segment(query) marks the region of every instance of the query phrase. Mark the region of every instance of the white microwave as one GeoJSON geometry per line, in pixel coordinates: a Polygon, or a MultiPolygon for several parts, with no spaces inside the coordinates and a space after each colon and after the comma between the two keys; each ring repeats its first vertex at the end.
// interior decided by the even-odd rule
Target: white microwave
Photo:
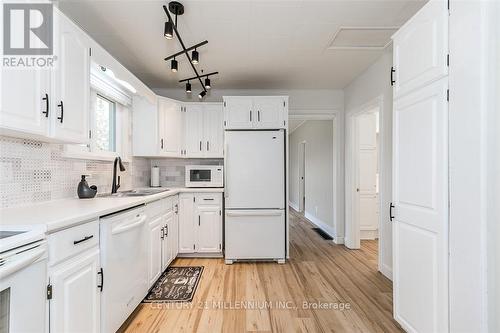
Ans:
{"type": "Polygon", "coordinates": [[[219,187],[223,187],[223,166],[217,165],[186,165],[185,168],[185,187],[212,187],[214,188],[219,187]]]}

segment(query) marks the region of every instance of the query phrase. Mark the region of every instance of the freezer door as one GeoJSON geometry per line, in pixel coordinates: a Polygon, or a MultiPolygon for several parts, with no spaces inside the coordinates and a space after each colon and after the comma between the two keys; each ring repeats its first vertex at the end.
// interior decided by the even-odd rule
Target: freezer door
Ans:
{"type": "Polygon", "coordinates": [[[227,209],[283,209],[285,205],[285,198],[284,135],[283,129],[273,131],[226,131],[225,136],[225,173],[226,177],[225,186],[225,204],[227,209]]]}
{"type": "Polygon", "coordinates": [[[247,259],[285,259],[285,215],[284,210],[225,210],[225,258],[230,260],[247,259]]]}

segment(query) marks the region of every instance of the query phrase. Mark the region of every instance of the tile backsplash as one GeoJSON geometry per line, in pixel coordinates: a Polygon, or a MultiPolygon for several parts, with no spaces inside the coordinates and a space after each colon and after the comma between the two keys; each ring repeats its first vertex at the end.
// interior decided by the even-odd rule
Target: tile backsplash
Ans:
{"type": "Polygon", "coordinates": [[[160,167],[160,185],[163,187],[185,187],[185,165],[223,165],[223,159],[182,159],[168,158],[166,159],[151,159],[151,167],[156,166],[160,167]]]}
{"type": "MultiPolygon", "coordinates": [[[[65,158],[63,154],[63,144],[50,144],[37,141],[0,136],[0,207],[4,208],[9,207],[28,205],[33,203],[65,198],[76,197],[76,190],[82,174],[91,175],[87,178],[89,185],[97,185],[99,193],[111,192],[113,162],[106,161],[86,160],[65,158]]],[[[121,173],[121,189],[149,186],[150,170],[150,160],[134,157],[129,163],[125,163],[126,171],[121,173]]]]}

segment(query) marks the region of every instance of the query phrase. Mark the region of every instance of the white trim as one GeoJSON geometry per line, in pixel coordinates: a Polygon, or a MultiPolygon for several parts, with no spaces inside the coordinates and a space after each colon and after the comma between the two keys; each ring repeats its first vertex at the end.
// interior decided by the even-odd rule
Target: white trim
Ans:
{"type": "Polygon", "coordinates": [[[343,30],[394,30],[395,34],[400,28],[400,26],[340,26],[337,30],[325,50],[383,50],[392,44],[392,38],[389,38],[389,41],[383,46],[336,46],[332,45],[339,34],[343,30]]]}
{"type": "Polygon", "coordinates": [[[115,82],[112,79],[92,68],[91,70],[90,81],[91,88],[95,90],[99,93],[112,100],[123,105],[129,106],[132,105],[132,95],[124,89],[123,89],[115,82]]]}
{"type": "Polygon", "coordinates": [[[289,201],[288,205],[292,208],[297,212],[299,212],[299,209],[298,204],[297,204],[293,202],[289,201]]]}
{"type": "Polygon", "coordinates": [[[390,280],[392,281],[393,279],[393,273],[392,268],[388,267],[386,264],[382,264],[378,266],[380,267],[378,268],[381,273],[390,280]]]}
{"type": "Polygon", "coordinates": [[[327,224],[310,213],[306,211],[304,213],[305,218],[309,220],[312,223],[321,229],[330,236],[335,239],[336,235],[333,227],[328,225],[327,224]]]}

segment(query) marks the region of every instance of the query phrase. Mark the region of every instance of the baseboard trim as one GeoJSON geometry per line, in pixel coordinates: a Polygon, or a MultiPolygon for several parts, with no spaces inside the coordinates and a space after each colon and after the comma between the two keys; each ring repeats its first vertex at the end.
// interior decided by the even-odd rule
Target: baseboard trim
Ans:
{"type": "Polygon", "coordinates": [[[390,280],[392,281],[393,279],[393,275],[392,268],[391,268],[384,264],[383,264],[379,267],[379,271],[386,277],[390,280]]]}
{"type": "Polygon", "coordinates": [[[298,204],[297,204],[293,202],[289,202],[289,206],[295,210],[295,211],[299,212],[299,208],[298,204]]]}
{"type": "Polygon", "coordinates": [[[364,229],[366,230],[361,229],[360,232],[360,239],[363,240],[373,240],[379,238],[379,234],[378,229],[364,229]]]}
{"type": "Polygon", "coordinates": [[[341,245],[345,243],[344,237],[337,236],[333,238],[333,242],[338,245],[341,245]]]}
{"type": "Polygon", "coordinates": [[[311,214],[308,212],[306,210],[304,215],[308,220],[321,229],[331,237],[335,240],[336,237],[333,228],[311,214]]]}

